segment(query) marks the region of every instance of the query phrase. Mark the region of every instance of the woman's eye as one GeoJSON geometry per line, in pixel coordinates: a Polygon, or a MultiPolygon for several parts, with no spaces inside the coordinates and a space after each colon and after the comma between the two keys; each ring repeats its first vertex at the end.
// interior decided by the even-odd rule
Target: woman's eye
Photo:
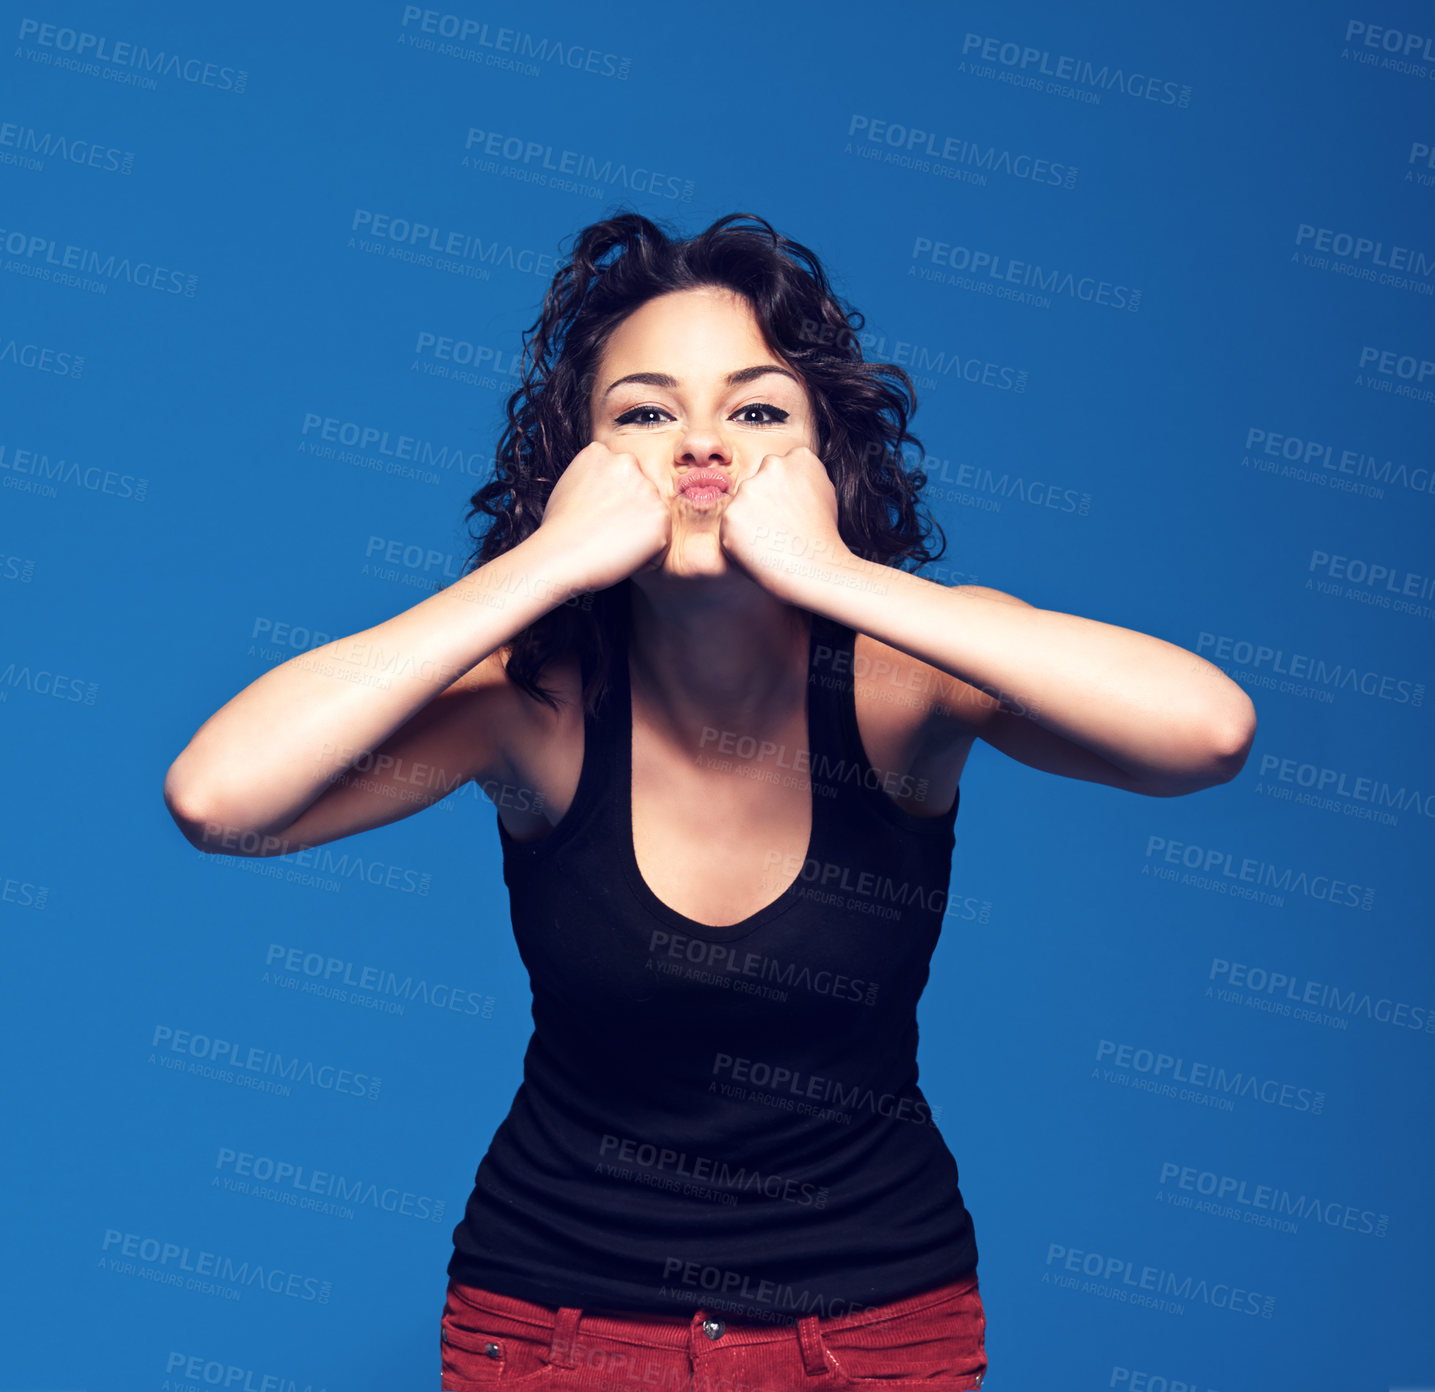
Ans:
{"type": "Polygon", "coordinates": [[[764,425],[781,424],[788,420],[790,413],[767,403],[758,402],[742,407],[735,415],[745,424],[764,425]],[[767,419],[751,419],[749,413],[766,414],[767,419]]]}
{"type": "MultiPolygon", "coordinates": [[[[731,418],[743,424],[765,426],[782,424],[788,420],[790,413],[769,403],[757,402],[740,408],[731,418]]],[[[673,421],[674,417],[663,408],[650,405],[644,405],[631,408],[614,418],[615,425],[654,426],[673,421]]]]}
{"type": "Polygon", "coordinates": [[[649,417],[665,417],[672,419],[664,409],[651,406],[638,406],[627,411],[615,418],[615,425],[631,425],[647,426],[663,423],[659,420],[651,419],[649,417]]]}

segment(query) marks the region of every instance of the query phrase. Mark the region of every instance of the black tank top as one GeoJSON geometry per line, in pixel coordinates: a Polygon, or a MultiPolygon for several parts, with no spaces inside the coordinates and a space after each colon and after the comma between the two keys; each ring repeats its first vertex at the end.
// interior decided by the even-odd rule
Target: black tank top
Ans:
{"type": "Polygon", "coordinates": [[[659,901],[639,875],[631,830],[631,705],[625,631],[597,715],[585,713],[583,766],[573,803],[554,829],[537,841],[517,842],[498,821],[516,945],[530,976],[534,1029],[524,1057],[523,1080],[478,1169],[447,1272],[455,1281],[547,1305],[681,1315],[700,1304],[749,1319],[787,1323],[809,1313],[828,1318],[917,1293],[973,1270],[978,1254],[955,1163],[918,1084],[916,1010],[945,913],[958,801],[935,818],[907,813],[890,796],[902,783],[873,769],[859,739],[853,687],[853,630],[814,613],[809,650],[807,751],[752,748],[753,741],[713,735],[704,754],[758,779],[810,779],[814,819],[806,858],[770,856],[765,878],[783,891],[741,922],[714,928],[689,919],[659,901]]]}

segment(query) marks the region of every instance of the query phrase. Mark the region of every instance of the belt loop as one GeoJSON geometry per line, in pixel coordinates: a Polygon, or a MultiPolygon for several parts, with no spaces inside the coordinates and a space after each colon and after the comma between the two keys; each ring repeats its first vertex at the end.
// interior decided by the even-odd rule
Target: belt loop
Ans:
{"type": "Polygon", "coordinates": [[[797,1322],[797,1335],[806,1372],[811,1375],[827,1373],[831,1371],[827,1363],[824,1344],[819,1327],[819,1317],[810,1315],[800,1318],[797,1322]]]}
{"type": "Polygon", "coordinates": [[[553,1327],[549,1361],[554,1367],[569,1368],[575,1366],[575,1351],[576,1337],[582,1310],[575,1307],[559,1307],[553,1327]]]}

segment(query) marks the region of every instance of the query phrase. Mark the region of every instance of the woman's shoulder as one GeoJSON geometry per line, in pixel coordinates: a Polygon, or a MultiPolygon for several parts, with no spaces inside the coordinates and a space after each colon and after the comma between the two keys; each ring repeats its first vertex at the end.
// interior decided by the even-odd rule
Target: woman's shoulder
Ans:
{"type": "MultiPolygon", "coordinates": [[[[923,734],[944,741],[975,733],[965,715],[992,704],[992,699],[961,679],[868,633],[857,631],[852,639],[852,671],[859,717],[863,726],[880,724],[893,734],[915,738],[923,734]]],[[[954,585],[950,589],[1030,608],[1024,600],[995,589],[978,585],[954,585]]]]}
{"type": "Polygon", "coordinates": [[[534,757],[572,726],[575,712],[581,726],[581,673],[577,653],[550,655],[537,674],[537,684],[553,696],[557,709],[514,682],[507,670],[512,650],[506,645],[494,651],[456,680],[443,694],[443,701],[462,706],[462,717],[486,753],[484,770],[492,777],[510,776],[533,763],[534,757]]]}
{"type": "Polygon", "coordinates": [[[506,673],[510,649],[498,649],[454,685],[466,688],[473,735],[485,752],[484,766],[475,779],[496,804],[507,829],[520,839],[547,829],[553,809],[566,805],[574,794],[583,747],[582,680],[577,653],[549,656],[537,674],[537,683],[554,697],[556,709],[519,686],[506,673]]]}

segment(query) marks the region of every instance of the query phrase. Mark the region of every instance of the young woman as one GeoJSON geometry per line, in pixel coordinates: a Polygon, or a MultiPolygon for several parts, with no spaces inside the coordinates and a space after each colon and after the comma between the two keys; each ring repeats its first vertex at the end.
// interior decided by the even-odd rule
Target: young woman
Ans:
{"type": "Polygon", "coordinates": [[[272,855],[352,835],[417,811],[472,777],[493,797],[517,945],[531,977],[534,1026],[517,1095],[481,1163],[455,1242],[441,1327],[442,1386],[804,1388],[919,1384],[931,1392],[979,1388],[987,1365],[974,1233],[951,1155],[918,1084],[916,1011],[944,914],[962,767],[976,737],[1030,766],[1155,797],[1189,793],[1235,776],[1254,738],[1252,702],[1214,666],[1168,642],[973,586],[943,587],[900,566],[934,560],[918,505],[925,475],[904,465],[912,383],[897,366],[864,363],[854,331],[863,321],[834,295],[815,255],[751,215],[729,215],[686,241],[629,212],[583,229],[525,340],[523,386],[512,395],[495,478],[470,501],[491,522],[464,578],[388,621],[267,671],[207,721],[169,769],[164,795],[175,820],[197,846],[238,829],[272,855]],[[422,762],[436,772],[421,788],[390,786],[383,774],[422,762]],[[370,751],[394,756],[358,779],[350,767],[370,751]]]}

